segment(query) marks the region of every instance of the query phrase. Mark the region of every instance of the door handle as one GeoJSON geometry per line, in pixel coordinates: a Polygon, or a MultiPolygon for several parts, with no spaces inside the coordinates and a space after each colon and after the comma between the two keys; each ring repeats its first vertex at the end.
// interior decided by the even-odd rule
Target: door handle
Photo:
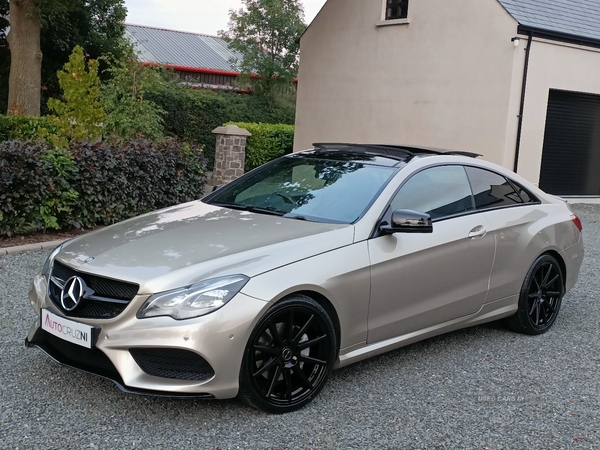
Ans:
{"type": "Polygon", "coordinates": [[[471,239],[475,239],[484,237],[487,233],[487,230],[481,225],[474,227],[469,233],[468,236],[471,239]]]}

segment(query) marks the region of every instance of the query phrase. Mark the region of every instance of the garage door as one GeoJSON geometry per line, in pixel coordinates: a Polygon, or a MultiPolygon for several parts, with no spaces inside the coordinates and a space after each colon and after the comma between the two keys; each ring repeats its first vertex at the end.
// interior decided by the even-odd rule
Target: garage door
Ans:
{"type": "Polygon", "coordinates": [[[540,186],[544,191],[554,194],[572,196],[600,196],[600,95],[587,94],[567,91],[550,90],[546,122],[541,171],[540,186]]]}

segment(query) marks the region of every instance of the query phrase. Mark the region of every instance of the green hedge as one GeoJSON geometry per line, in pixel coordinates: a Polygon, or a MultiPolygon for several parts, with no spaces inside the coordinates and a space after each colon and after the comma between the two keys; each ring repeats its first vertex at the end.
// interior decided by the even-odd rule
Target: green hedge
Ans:
{"type": "Polygon", "coordinates": [[[0,115],[0,142],[11,140],[18,140],[37,139],[41,137],[45,137],[48,133],[56,133],[57,130],[56,123],[53,119],[47,116],[41,117],[13,116],[0,115]]]}
{"type": "Polygon", "coordinates": [[[75,168],[70,157],[50,150],[47,144],[43,141],[31,142],[10,141],[0,143],[0,235],[39,230],[50,227],[55,228],[62,224],[70,223],[70,208],[78,197],[72,186],[75,168]]]}
{"type": "Polygon", "coordinates": [[[87,143],[71,143],[69,150],[54,150],[44,141],[29,142],[11,141],[0,143],[0,236],[68,226],[89,227],[100,224],[108,225],[150,211],[202,197],[206,179],[205,173],[206,161],[200,147],[183,144],[176,140],[168,140],[159,144],[143,140],[126,142],[113,140],[93,144],[87,143]]]}
{"type": "Polygon", "coordinates": [[[216,138],[211,131],[227,122],[245,122],[281,124],[294,124],[295,118],[295,97],[290,95],[282,98],[273,105],[258,97],[230,92],[216,92],[205,90],[197,90],[178,87],[146,96],[166,111],[164,118],[165,131],[167,135],[176,136],[183,141],[195,143],[204,146],[209,168],[213,167],[216,138]]]}
{"type": "MultiPolygon", "coordinates": [[[[216,138],[211,131],[227,122],[243,122],[293,125],[295,121],[295,97],[292,93],[283,95],[275,101],[270,102],[260,97],[223,91],[197,90],[173,85],[158,92],[150,93],[144,98],[152,101],[165,111],[164,122],[165,135],[203,147],[209,169],[213,167],[216,138]]],[[[21,117],[0,115],[0,141],[46,138],[48,134],[56,134],[57,130],[55,120],[49,117],[21,117]]]]}
{"type": "Polygon", "coordinates": [[[293,152],[294,126],[290,125],[280,124],[249,123],[241,122],[232,122],[225,125],[233,124],[245,129],[253,135],[247,139],[246,151],[245,170],[249,171],[276,158],[293,152]]]}

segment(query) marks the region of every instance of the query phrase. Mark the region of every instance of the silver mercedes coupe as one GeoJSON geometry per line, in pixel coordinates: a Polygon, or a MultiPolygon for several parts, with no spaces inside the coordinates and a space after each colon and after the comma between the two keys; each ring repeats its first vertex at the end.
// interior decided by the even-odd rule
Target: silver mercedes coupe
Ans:
{"type": "Polygon", "coordinates": [[[110,379],[124,391],[154,395],[214,398],[238,397],[255,408],[272,413],[285,413],[305,406],[320,392],[333,369],[452,330],[501,319],[514,331],[536,335],[546,332],[557,319],[563,296],[575,285],[583,258],[582,226],[565,201],[543,192],[517,174],[465,152],[443,152],[403,146],[351,144],[317,144],[310,150],[288,155],[260,167],[202,199],[140,216],[65,242],[52,252],[34,281],[28,298],[37,316],[25,344],[38,347],[59,363],[110,379]]]}

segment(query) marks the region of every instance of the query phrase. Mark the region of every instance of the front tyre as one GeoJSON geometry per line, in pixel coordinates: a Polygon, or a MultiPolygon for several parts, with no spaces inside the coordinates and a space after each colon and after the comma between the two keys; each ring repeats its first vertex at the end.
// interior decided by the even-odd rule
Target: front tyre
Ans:
{"type": "Polygon", "coordinates": [[[562,271],[555,258],[547,254],[539,257],[533,264],[526,276],[520,292],[518,311],[515,315],[507,319],[507,325],[514,331],[532,335],[538,335],[546,332],[554,324],[559,312],[564,291],[564,283],[562,271]]]}
{"type": "Polygon", "coordinates": [[[325,310],[315,300],[303,295],[295,295],[273,305],[259,322],[250,337],[245,351],[240,374],[240,385],[239,398],[251,406],[263,411],[277,414],[289,412],[302,408],[316,397],[324,385],[332,369],[337,353],[337,340],[333,323],[325,310]]]}

